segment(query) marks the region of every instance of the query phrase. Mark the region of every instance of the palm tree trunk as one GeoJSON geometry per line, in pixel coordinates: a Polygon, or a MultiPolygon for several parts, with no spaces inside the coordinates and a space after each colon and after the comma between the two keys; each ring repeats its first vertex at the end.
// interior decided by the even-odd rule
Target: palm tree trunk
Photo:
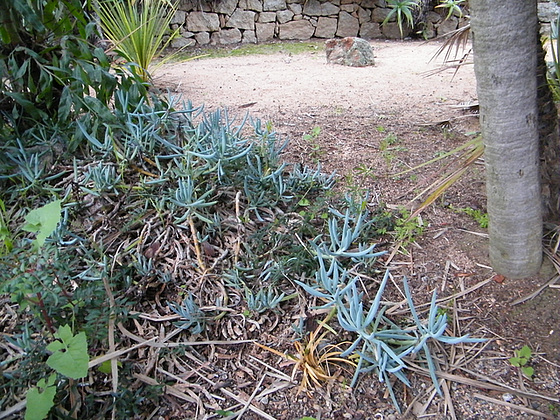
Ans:
{"type": "Polygon", "coordinates": [[[492,267],[499,273],[511,278],[523,278],[533,275],[539,270],[542,260],[542,215],[540,182],[538,112],[537,95],[537,9],[536,0],[512,0],[504,1],[482,0],[471,0],[470,4],[475,68],[481,119],[481,127],[485,148],[486,180],[489,222],[489,250],[492,267]]]}

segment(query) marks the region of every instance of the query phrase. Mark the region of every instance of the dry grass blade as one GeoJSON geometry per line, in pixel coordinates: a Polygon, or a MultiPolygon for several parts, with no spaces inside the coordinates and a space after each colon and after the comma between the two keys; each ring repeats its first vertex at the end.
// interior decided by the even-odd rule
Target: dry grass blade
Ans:
{"type": "Polygon", "coordinates": [[[551,277],[551,279],[544,284],[539,287],[533,292],[510,303],[510,306],[514,306],[525,302],[534,298],[540,294],[544,290],[552,286],[557,283],[560,279],[560,263],[557,258],[556,254],[545,248],[543,250],[545,254],[550,260],[556,269],[557,273],[551,277]]]}
{"type": "Polygon", "coordinates": [[[326,319],[321,321],[315,330],[309,333],[303,344],[297,341],[293,343],[296,350],[296,355],[282,353],[274,349],[256,342],[256,345],[281,357],[295,364],[292,373],[292,381],[298,370],[303,372],[303,374],[298,392],[304,391],[308,391],[313,388],[321,387],[322,382],[327,382],[336,378],[336,375],[331,374],[330,365],[334,363],[344,363],[356,367],[355,363],[340,356],[344,352],[340,348],[340,344],[330,344],[324,345],[326,339],[326,335],[332,330],[325,324],[331,319],[334,314],[334,310],[327,315],[326,319]],[[325,328],[330,331],[325,331],[320,334],[321,328],[325,328]]]}
{"type": "Polygon", "coordinates": [[[466,149],[463,153],[451,162],[438,173],[448,171],[411,200],[410,205],[424,196],[429,193],[427,197],[410,215],[409,220],[415,218],[438,198],[464,174],[477,160],[483,156],[484,146],[481,138],[478,137],[470,141],[439,158],[434,159],[416,167],[406,171],[407,172],[419,168],[448,156],[454,152],[466,149]]]}
{"type": "MultiPolygon", "coordinates": [[[[164,388],[164,392],[170,395],[174,396],[183,400],[191,403],[198,404],[199,402],[190,396],[179,390],[173,386],[166,385],[164,388]]],[[[153,386],[157,386],[162,385],[158,381],[145,375],[137,373],[134,373],[133,376],[137,379],[145,383],[153,386]]]]}
{"type": "MultiPolygon", "coordinates": [[[[470,386],[481,389],[497,391],[503,393],[508,392],[518,396],[533,399],[538,399],[556,403],[558,402],[558,398],[541,394],[537,394],[530,392],[521,390],[498,382],[490,378],[463,368],[459,369],[484,380],[479,380],[473,379],[463,376],[440,371],[436,372],[437,377],[453,381],[454,382],[470,386]]],[[[413,363],[409,362],[410,370],[428,377],[430,371],[413,363]]]]}
{"type": "Polygon", "coordinates": [[[550,415],[546,414],[533,409],[515,404],[510,403],[505,401],[493,398],[481,394],[475,393],[477,394],[473,394],[474,397],[480,399],[499,405],[505,406],[509,408],[521,411],[525,413],[533,415],[542,418],[554,420],[557,417],[550,415]]]}

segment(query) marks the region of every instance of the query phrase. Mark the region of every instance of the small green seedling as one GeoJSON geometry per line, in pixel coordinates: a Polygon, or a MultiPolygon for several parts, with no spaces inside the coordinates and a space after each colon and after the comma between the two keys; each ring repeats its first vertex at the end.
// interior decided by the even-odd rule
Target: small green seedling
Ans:
{"type": "Polygon", "coordinates": [[[478,223],[481,228],[488,228],[488,214],[478,209],[474,209],[469,207],[463,208],[457,208],[451,207],[453,211],[458,212],[464,213],[471,217],[478,223]]]}
{"type": "Polygon", "coordinates": [[[519,350],[515,350],[515,357],[510,358],[509,361],[514,367],[519,367],[524,375],[531,379],[534,374],[534,369],[526,364],[530,361],[532,355],[532,351],[529,346],[525,345],[519,350]]]}
{"type": "Polygon", "coordinates": [[[322,153],[321,151],[321,147],[317,140],[321,132],[321,127],[316,126],[307,134],[303,134],[303,140],[309,143],[311,147],[311,155],[316,161],[322,153]]]}

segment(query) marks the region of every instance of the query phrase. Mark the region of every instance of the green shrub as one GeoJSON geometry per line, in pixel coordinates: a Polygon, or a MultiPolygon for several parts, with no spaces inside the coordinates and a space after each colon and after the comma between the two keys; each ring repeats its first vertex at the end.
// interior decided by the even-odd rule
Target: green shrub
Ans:
{"type": "Polygon", "coordinates": [[[0,20],[4,23],[0,29],[0,72],[3,76],[0,80],[0,131],[5,139],[19,138],[25,148],[35,143],[51,149],[56,142],[75,151],[82,137],[76,124],[81,121],[92,129],[100,128],[91,120],[114,121],[115,117],[110,110],[111,103],[118,93],[124,91],[128,96],[127,109],[133,109],[139,102],[147,97],[147,88],[138,80],[123,78],[122,71],[111,72],[111,64],[104,50],[91,44],[95,40],[96,26],[88,14],[88,2],[84,3],[80,0],[15,0],[5,4],[0,11],[0,20]]]}

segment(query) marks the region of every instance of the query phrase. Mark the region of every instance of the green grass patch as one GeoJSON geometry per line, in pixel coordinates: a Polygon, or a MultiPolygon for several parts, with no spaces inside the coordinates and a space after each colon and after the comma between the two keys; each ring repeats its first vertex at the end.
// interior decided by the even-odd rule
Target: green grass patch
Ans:
{"type": "Polygon", "coordinates": [[[320,52],[324,50],[324,44],[322,41],[306,42],[289,42],[283,41],[266,44],[245,44],[233,47],[216,46],[188,49],[177,56],[177,61],[180,61],[197,57],[204,56],[200,58],[215,58],[260,55],[269,55],[279,53],[296,55],[306,53],[320,52]]]}

